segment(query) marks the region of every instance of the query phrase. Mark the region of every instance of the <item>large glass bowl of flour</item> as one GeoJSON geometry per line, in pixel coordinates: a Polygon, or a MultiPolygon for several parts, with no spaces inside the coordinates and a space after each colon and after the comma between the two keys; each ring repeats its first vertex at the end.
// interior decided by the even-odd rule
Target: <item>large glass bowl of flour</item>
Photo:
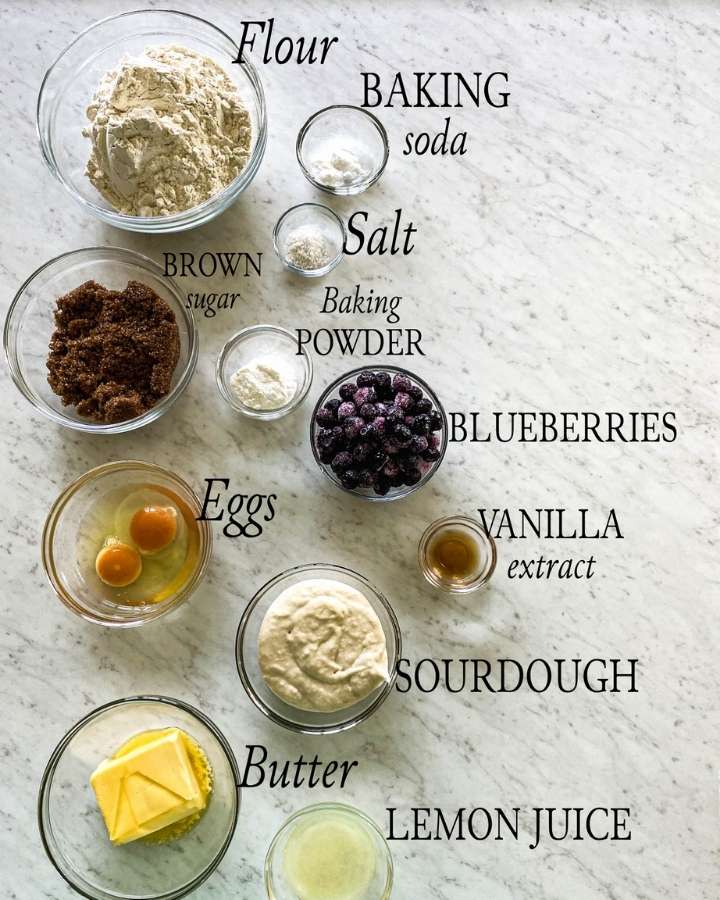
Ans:
{"type": "MultiPolygon", "coordinates": [[[[206,223],[228,208],[253,180],[265,151],[267,136],[266,107],[264,93],[255,68],[248,61],[236,65],[238,47],[230,37],[216,26],[194,15],[164,10],[143,10],[120,14],[95,23],[80,34],[66,47],[46,73],[38,96],[37,123],[43,155],[51,171],[81,205],[104,222],[127,230],[152,233],[178,232],[206,223]],[[231,182],[208,199],[191,208],[165,215],[138,215],[121,213],[97,190],[85,172],[92,148],[91,140],[82,133],[89,123],[86,112],[104,76],[127,58],[138,58],[149,48],[174,46],[190,49],[217,63],[235,85],[252,123],[252,135],[247,163],[231,182]]],[[[166,176],[170,179],[177,176],[170,170],[166,176]]]]}

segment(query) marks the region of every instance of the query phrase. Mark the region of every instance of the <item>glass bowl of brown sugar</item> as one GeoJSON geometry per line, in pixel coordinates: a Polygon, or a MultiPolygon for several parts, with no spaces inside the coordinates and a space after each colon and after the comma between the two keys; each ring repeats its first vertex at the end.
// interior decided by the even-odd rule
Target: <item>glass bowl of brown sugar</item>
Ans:
{"type": "Polygon", "coordinates": [[[198,340],[195,322],[179,288],[154,261],[136,252],[117,248],[87,248],[64,254],[45,263],[24,282],[9,308],[4,329],[4,348],[14,382],[29,402],[55,423],[80,431],[104,434],[127,432],[154,421],[170,408],[190,382],[197,361],[198,340]]]}

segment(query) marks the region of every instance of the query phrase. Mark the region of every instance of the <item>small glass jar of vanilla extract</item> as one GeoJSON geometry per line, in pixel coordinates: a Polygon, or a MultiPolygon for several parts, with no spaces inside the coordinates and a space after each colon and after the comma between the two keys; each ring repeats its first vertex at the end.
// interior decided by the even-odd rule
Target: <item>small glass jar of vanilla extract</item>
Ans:
{"type": "Polygon", "coordinates": [[[492,576],[496,563],[496,548],[495,541],[479,522],[465,516],[449,516],[435,521],[426,529],[419,543],[419,564],[425,578],[431,585],[451,593],[469,593],[486,585],[492,576]]]}

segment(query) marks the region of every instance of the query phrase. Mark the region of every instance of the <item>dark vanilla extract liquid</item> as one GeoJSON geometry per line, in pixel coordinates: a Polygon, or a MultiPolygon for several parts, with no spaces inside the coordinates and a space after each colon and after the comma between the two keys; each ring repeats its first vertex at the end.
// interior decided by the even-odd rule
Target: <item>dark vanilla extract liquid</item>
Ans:
{"type": "Polygon", "coordinates": [[[462,583],[470,580],[476,576],[481,567],[480,548],[475,538],[466,531],[458,528],[450,527],[441,531],[431,540],[427,553],[427,560],[429,567],[439,579],[446,582],[455,583],[462,583]]]}

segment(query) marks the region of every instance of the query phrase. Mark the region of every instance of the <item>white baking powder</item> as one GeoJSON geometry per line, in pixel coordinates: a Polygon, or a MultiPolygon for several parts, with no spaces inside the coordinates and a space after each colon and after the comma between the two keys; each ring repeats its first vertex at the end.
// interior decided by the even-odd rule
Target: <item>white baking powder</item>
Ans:
{"type": "Polygon", "coordinates": [[[292,401],[297,389],[297,379],[285,360],[280,357],[269,356],[253,360],[236,371],[230,378],[229,385],[231,394],[243,405],[253,410],[271,411],[279,408],[292,401]]]}

